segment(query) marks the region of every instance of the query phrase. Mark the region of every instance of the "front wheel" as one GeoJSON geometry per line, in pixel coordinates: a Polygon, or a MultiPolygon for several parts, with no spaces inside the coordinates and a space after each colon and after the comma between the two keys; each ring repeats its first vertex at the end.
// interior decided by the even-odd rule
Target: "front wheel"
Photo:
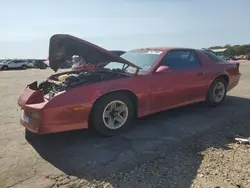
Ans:
{"type": "Polygon", "coordinates": [[[131,123],[134,117],[134,109],[133,104],[129,97],[122,93],[116,93],[112,94],[109,94],[101,98],[97,102],[94,106],[92,111],[91,114],[91,122],[95,129],[103,135],[110,136],[117,135],[121,133],[130,126],[131,123]]]}
{"type": "Polygon", "coordinates": [[[49,66],[47,64],[43,63],[41,63],[40,68],[41,69],[45,69],[49,66]]]}
{"type": "Polygon", "coordinates": [[[226,96],[227,90],[227,82],[222,78],[218,78],[213,82],[208,91],[206,99],[207,103],[211,106],[217,106],[221,104],[224,100],[226,96]]]}
{"type": "Polygon", "coordinates": [[[5,66],[5,65],[0,69],[4,70],[8,70],[8,66],[5,66]]]}

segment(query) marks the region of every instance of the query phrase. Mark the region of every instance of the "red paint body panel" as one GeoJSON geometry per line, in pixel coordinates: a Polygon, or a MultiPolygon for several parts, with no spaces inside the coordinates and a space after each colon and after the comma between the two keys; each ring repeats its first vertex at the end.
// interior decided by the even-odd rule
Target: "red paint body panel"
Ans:
{"type": "Polygon", "coordinates": [[[18,102],[22,109],[21,118],[21,124],[31,131],[40,134],[88,128],[88,121],[91,110],[96,100],[107,93],[126,90],[135,94],[138,102],[138,108],[137,116],[142,117],[157,112],[205,100],[208,89],[216,77],[223,75],[229,77],[228,91],[238,84],[240,77],[239,70],[236,63],[228,63],[217,64],[199,50],[194,50],[199,58],[201,66],[188,70],[169,70],[165,72],[156,73],[155,71],[161,61],[170,50],[175,48],[152,48],[152,50],[156,49],[160,49],[164,51],[159,59],[149,71],[142,75],[119,79],[100,82],[71,89],[69,91],[61,92],[49,101],[45,100],[39,91],[34,91],[30,89],[25,89],[21,95],[18,102]],[[29,123],[24,123],[24,113],[29,117],[29,123]],[[202,73],[201,77],[196,75],[202,73]],[[31,114],[36,113],[35,117],[31,114]]]}

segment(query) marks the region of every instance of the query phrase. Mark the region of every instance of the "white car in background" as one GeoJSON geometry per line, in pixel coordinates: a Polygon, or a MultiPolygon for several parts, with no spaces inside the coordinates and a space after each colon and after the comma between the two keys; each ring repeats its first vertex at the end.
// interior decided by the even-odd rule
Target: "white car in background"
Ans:
{"type": "Polygon", "coordinates": [[[20,69],[25,70],[28,68],[34,67],[34,64],[31,62],[23,60],[6,60],[2,62],[0,62],[0,70],[16,69],[20,69]]]}

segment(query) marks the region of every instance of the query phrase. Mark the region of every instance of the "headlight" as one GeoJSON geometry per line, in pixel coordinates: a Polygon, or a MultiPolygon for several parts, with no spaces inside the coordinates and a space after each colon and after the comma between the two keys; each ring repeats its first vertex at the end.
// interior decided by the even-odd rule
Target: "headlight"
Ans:
{"type": "Polygon", "coordinates": [[[27,115],[28,115],[28,117],[35,119],[40,119],[40,112],[38,111],[27,111],[23,112],[27,115]]]}
{"type": "Polygon", "coordinates": [[[36,119],[40,119],[40,113],[38,112],[32,112],[31,115],[32,118],[36,119]]]}

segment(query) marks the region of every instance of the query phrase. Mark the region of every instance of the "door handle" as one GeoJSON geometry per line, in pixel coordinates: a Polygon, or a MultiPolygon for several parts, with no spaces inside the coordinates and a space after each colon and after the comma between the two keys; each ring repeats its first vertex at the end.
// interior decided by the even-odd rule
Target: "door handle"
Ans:
{"type": "Polygon", "coordinates": [[[203,72],[199,72],[198,71],[197,76],[201,76],[206,74],[203,72]]]}

